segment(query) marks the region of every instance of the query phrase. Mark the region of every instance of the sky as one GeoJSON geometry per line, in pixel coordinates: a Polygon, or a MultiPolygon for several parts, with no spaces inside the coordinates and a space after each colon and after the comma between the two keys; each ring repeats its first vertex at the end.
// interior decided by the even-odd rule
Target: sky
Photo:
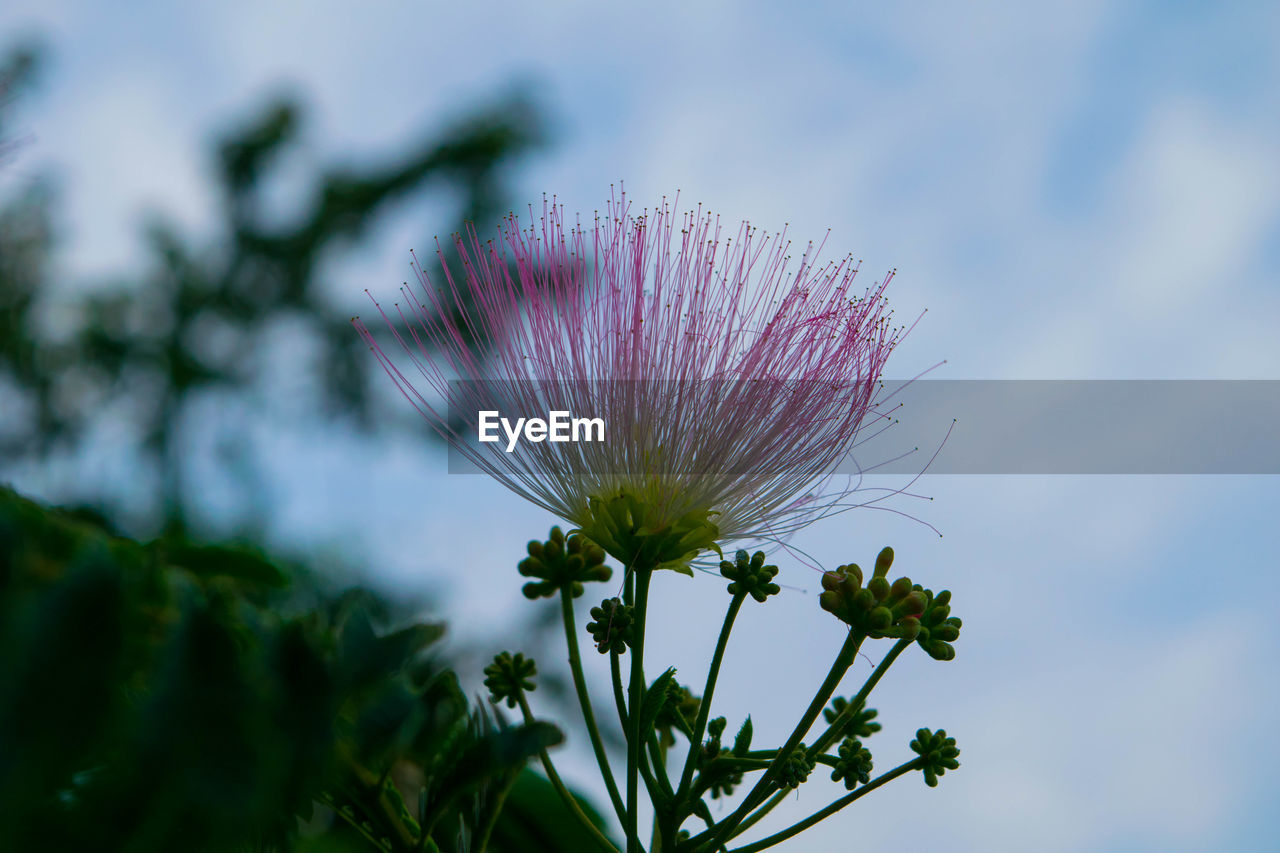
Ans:
{"type": "MultiPolygon", "coordinates": [[[[889,294],[898,317],[924,316],[890,361],[890,373],[954,379],[1280,379],[1280,6],[1266,3],[815,4],[651,3],[438,4],[433,2],[106,4],[19,0],[0,7],[0,41],[39,32],[52,49],[52,62],[22,124],[32,138],[19,168],[59,174],[63,188],[59,273],[76,281],[127,268],[142,256],[138,225],[147,210],[162,209],[199,229],[213,204],[205,137],[269,92],[299,90],[311,104],[304,159],[393,150],[416,132],[500,91],[525,91],[551,114],[554,143],[515,178],[518,198],[537,204],[545,192],[589,216],[620,179],[641,204],[669,196],[802,239],[828,237],[832,256],[855,253],[869,277],[898,270],[889,294]]],[[[886,729],[868,743],[883,769],[902,761],[916,727],[944,727],[958,738],[963,766],[934,789],[902,779],[804,836],[803,850],[833,851],[949,834],[953,851],[1179,851],[1260,849],[1280,828],[1275,812],[1280,634],[1265,586],[1276,563],[1280,478],[1260,476],[926,476],[912,489],[931,498],[894,504],[928,525],[887,512],[852,512],[802,531],[795,541],[825,566],[870,561],[885,543],[895,546],[898,567],[929,586],[952,588],[965,628],[952,664],[907,656],[874,694],[886,729]]],[[[527,541],[555,521],[483,477],[447,475],[440,450],[401,438],[370,444],[262,425],[254,437],[274,483],[273,535],[307,542],[326,529],[334,546],[365,556],[394,585],[445,589],[462,635],[479,637],[523,604],[512,567],[527,541]]],[[[818,571],[781,561],[785,594],[744,612],[715,699],[733,730],[749,709],[760,741],[783,738],[825,673],[841,639],[839,623],[817,617],[818,571]]],[[[672,662],[689,681],[700,682],[726,597],[720,580],[659,577],[647,658],[672,662]]],[[[399,285],[425,210],[406,210],[328,273],[330,288],[355,307],[367,288],[390,293],[399,285]]],[[[834,790],[815,783],[779,808],[775,829],[825,804],[834,790]]],[[[590,788],[584,752],[568,750],[569,777],[590,788]]],[[[296,196],[286,174],[275,189],[283,212],[296,196]]]]}

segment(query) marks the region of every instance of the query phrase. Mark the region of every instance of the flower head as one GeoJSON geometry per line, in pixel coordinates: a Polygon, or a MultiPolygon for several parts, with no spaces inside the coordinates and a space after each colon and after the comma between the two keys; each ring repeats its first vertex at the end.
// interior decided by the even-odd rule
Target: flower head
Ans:
{"type": "Polygon", "coordinates": [[[882,294],[892,275],[860,294],[852,289],[858,267],[851,257],[821,264],[811,243],[794,266],[787,234],[765,235],[745,222],[731,237],[723,233],[719,219],[700,209],[679,216],[668,203],[638,213],[623,195],[614,197],[589,227],[567,224],[562,207],[544,202],[541,220],[525,228],[510,215],[497,241],[454,236],[462,270],[443,268],[438,278],[414,263],[419,282],[390,312],[378,306],[406,357],[393,360],[358,319],[354,322],[398,387],[461,456],[519,494],[578,526],[582,533],[624,563],[684,567],[698,552],[732,540],[775,540],[835,509],[843,493],[823,490],[835,466],[848,454],[873,407],[883,367],[901,332],[890,328],[882,294]],[[512,421],[560,411],[604,421],[603,441],[552,441],[526,431],[526,442],[480,442],[481,412],[498,411],[512,421]]]}

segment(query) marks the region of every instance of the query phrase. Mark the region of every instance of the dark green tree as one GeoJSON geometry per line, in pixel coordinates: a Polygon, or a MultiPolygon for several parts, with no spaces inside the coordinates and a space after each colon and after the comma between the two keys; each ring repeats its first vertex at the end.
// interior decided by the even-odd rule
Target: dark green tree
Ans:
{"type": "MultiPolygon", "coordinates": [[[[0,393],[7,415],[0,420],[0,463],[42,463],[72,456],[105,411],[126,412],[149,491],[159,496],[146,527],[183,531],[196,501],[189,464],[192,403],[206,394],[235,401],[223,410],[258,411],[270,395],[259,381],[272,337],[287,324],[309,340],[310,377],[321,390],[314,415],[365,431],[388,419],[376,417],[369,381],[375,364],[349,324],[351,307],[336,304],[325,270],[331,260],[383,225],[397,208],[426,195],[458,199],[458,210],[440,231],[461,230],[468,221],[484,233],[510,210],[507,190],[510,170],[544,140],[543,121],[528,99],[512,95],[473,108],[456,120],[370,165],[337,166],[311,176],[301,212],[286,223],[267,215],[262,190],[302,136],[306,109],[297,98],[280,98],[248,111],[249,118],[221,135],[213,150],[221,199],[217,226],[209,236],[189,235],[161,216],[147,224],[148,267],[84,289],[71,305],[59,305],[57,329],[42,321],[52,307],[48,267],[53,199],[47,182],[33,182],[0,205],[0,393]]],[[[29,85],[38,66],[36,52],[15,52],[0,68],[0,135],[6,131],[7,108],[29,85]]],[[[238,430],[231,429],[223,442],[230,468],[242,471],[245,518],[256,518],[254,473],[238,430]]],[[[114,516],[114,509],[100,484],[85,482],[59,499],[88,503],[114,516]]]]}
{"type": "MultiPolygon", "coordinates": [[[[444,626],[396,618],[394,605],[363,589],[332,596],[321,594],[284,566],[246,548],[132,541],[0,489],[0,850],[193,851],[253,850],[530,851],[589,849],[591,842],[545,781],[526,770],[527,761],[563,739],[556,727],[544,722],[509,724],[463,694],[438,645],[444,626]]],[[[579,811],[600,819],[582,802],[579,811]]]]}

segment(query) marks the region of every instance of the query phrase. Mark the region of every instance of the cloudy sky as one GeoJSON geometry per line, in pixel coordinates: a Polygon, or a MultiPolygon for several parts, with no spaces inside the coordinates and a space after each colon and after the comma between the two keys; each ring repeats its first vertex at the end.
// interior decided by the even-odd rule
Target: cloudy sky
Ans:
{"type": "MultiPolygon", "coordinates": [[[[137,225],[144,210],[161,208],[200,228],[212,202],[205,138],[266,93],[298,89],[312,103],[305,157],[386,152],[476,99],[513,89],[528,92],[553,116],[555,144],[516,179],[522,199],[554,192],[569,209],[595,210],[620,178],[641,203],[671,194],[800,238],[826,234],[835,255],[853,252],[872,276],[897,268],[890,295],[901,317],[927,313],[890,364],[903,377],[946,359],[937,379],[1280,379],[1280,5],[1265,3],[862,4],[600,3],[259,2],[98,4],[18,0],[0,8],[0,41],[38,31],[52,48],[51,65],[22,125],[33,138],[20,167],[63,177],[61,272],[73,280],[125,269],[140,256],[137,225]]],[[[951,833],[956,851],[1255,850],[1275,833],[1278,621],[1266,587],[1276,563],[1280,480],[1274,477],[927,477],[915,489],[933,499],[897,505],[943,532],[889,513],[851,513],[803,532],[796,541],[825,565],[867,560],[892,543],[902,569],[931,587],[950,586],[966,626],[955,663],[905,660],[875,694],[887,729],[870,742],[880,768],[897,764],[915,727],[944,726],[959,739],[965,765],[934,790],[904,779],[808,835],[804,850],[842,850],[951,833]]],[[[525,542],[553,521],[480,477],[447,477],[440,452],[403,442],[361,447],[264,430],[259,440],[277,484],[276,533],[286,541],[326,529],[407,587],[428,582],[450,590],[457,621],[477,631],[521,604],[511,566],[525,542]]],[[[817,617],[817,572],[783,563],[789,593],[743,615],[716,701],[733,726],[750,709],[760,740],[783,737],[821,679],[840,640],[839,624],[817,617]]],[[[719,581],[661,577],[651,653],[699,682],[724,603],[719,581]]],[[[422,224],[406,214],[330,273],[336,293],[396,288],[422,224]]],[[[778,811],[794,820],[825,803],[833,792],[816,784],[778,811]]]]}

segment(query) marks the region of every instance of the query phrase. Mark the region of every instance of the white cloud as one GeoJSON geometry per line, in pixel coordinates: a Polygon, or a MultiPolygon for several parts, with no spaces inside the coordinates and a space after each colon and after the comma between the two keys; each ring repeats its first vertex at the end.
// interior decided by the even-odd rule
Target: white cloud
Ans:
{"type": "Polygon", "coordinates": [[[1117,227],[1109,236],[1115,259],[1114,274],[1132,308],[1158,321],[1170,318],[1181,320],[1233,286],[1255,264],[1265,238],[1280,221],[1280,164],[1271,145],[1243,127],[1217,120],[1203,105],[1175,100],[1154,107],[1140,137],[1119,173],[1118,201],[1111,217],[1117,227]]]}
{"type": "Polygon", "coordinates": [[[1053,280],[1059,284],[1053,320],[1025,328],[1021,362],[1044,375],[1198,378],[1272,378],[1280,362],[1274,336],[1258,327],[1259,316],[1273,316],[1278,305],[1274,288],[1268,287],[1268,242],[1280,227],[1280,170],[1266,136],[1240,122],[1217,117],[1208,105],[1174,99],[1152,105],[1142,130],[1122,162],[1112,167],[1113,185],[1093,217],[1070,227],[1071,249],[1050,243],[1042,233],[1036,242],[1050,254],[1053,280]]]}

